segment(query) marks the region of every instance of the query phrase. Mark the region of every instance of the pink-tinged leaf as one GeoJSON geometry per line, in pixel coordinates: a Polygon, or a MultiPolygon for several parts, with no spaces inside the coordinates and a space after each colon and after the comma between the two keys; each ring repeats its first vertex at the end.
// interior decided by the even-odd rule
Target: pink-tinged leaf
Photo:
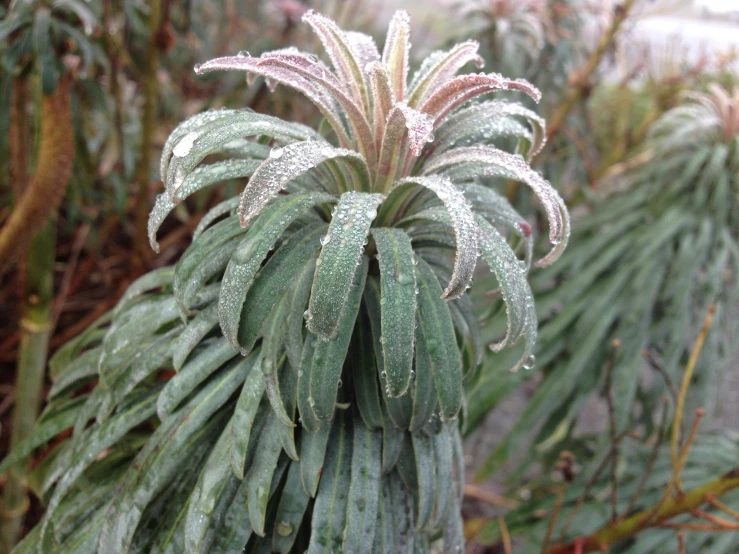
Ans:
{"type": "Polygon", "coordinates": [[[341,82],[346,86],[358,106],[363,106],[365,113],[369,113],[370,109],[368,96],[361,67],[346,35],[334,21],[312,10],[308,10],[303,16],[302,20],[310,25],[321,41],[341,82]]]}
{"type": "Polygon", "coordinates": [[[292,88],[305,95],[322,113],[338,137],[340,144],[348,146],[352,143],[342,122],[341,116],[336,110],[333,100],[323,87],[319,86],[312,80],[294,71],[279,69],[273,66],[259,65],[261,58],[253,58],[249,56],[233,56],[213,59],[199,65],[196,69],[196,73],[200,74],[222,70],[234,70],[245,71],[251,74],[261,75],[278,83],[292,88]]]}
{"type": "Polygon", "coordinates": [[[402,171],[406,164],[409,149],[413,156],[418,156],[425,145],[433,140],[433,120],[430,116],[408,107],[404,102],[394,104],[387,117],[378,166],[376,186],[378,190],[384,190],[396,177],[399,166],[402,171]]]}
{"type": "Polygon", "coordinates": [[[382,63],[377,62],[373,62],[367,65],[366,70],[369,76],[370,87],[373,107],[373,124],[376,148],[379,151],[382,145],[382,140],[388,115],[394,103],[389,74],[386,68],[382,63]]]}
{"type": "Polygon", "coordinates": [[[443,293],[442,298],[450,300],[461,296],[471,284],[477,259],[478,241],[478,231],[472,211],[462,192],[448,178],[436,175],[419,177],[410,177],[398,182],[395,188],[417,185],[427,188],[436,194],[449,213],[456,238],[456,253],[452,276],[448,285],[443,293]]]}
{"type": "Polygon", "coordinates": [[[528,95],[537,102],[541,99],[541,94],[539,90],[527,81],[522,79],[509,80],[496,72],[488,74],[471,74],[458,76],[444,83],[434,90],[422,104],[421,111],[434,115],[438,123],[449,114],[470,100],[483,94],[491,92],[513,90],[523,92],[528,95]]]}
{"type": "Polygon", "coordinates": [[[557,191],[535,171],[527,163],[521,156],[508,153],[491,146],[475,146],[455,148],[432,158],[424,165],[424,172],[428,174],[457,169],[464,165],[479,165],[483,167],[479,172],[484,175],[486,166],[498,171],[501,169],[514,178],[527,184],[534,192],[542,203],[547,214],[550,227],[549,238],[554,247],[546,256],[538,261],[535,265],[542,267],[550,264],[556,260],[564,250],[569,236],[570,225],[568,212],[564,203],[557,191]]]}
{"type": "Polygon", "coordinates": [[[306,58],[296,55],[288,55],[277,57],[270,57],[262,59],[257,64],[257,68],[266,68],[275,73],[283,73],[289,75],[294,75],[304,78],[325,89],[328,93],[343,109],[354,131],[358,148],[367,159],[370,166],[374,166],[376,158],[376,153],[372,131],[363,111],[342,89],[341,85],[335,77],[327,70],[325,74],[318,63],[312,63],[306,58]]]}
{"type": "Polygon", "coordinates": [[[395,95],[395,101],[404,101],[408,75],[410,43],[410,16],[406,11],[400,10],[395,12],[390,22],[385,45],[383,51],[382,60],[388,69],[391,81],[391,87],[395,95]]]}
{"type": "Polygon", "coordinates": [[[468,63],[473,62],[478,69],[484,67],[484,60],[478,55],[479,45],[478,41],[467,41],[456,45],[449,51],[441,55],[440,59],[429,68],[421,68],[426,72],[421,76],[414,78],[414,87],[409,93],[408,104],[413,107],[419,106],[429,95],[434,93],[437,89],[451,79],[468,63]]]}
{"type": "Polygon", "coordinates": [[[336,148],[324,141],[306,141],[293,143],[281,148],[274,148],[267,159],[257,168],[242,194],[239,209],[239,214],[242,226],[246,227],[250,220],[256,215],[293,180],[324,162],[335,160],[345,172],[346,177],[352,180],[351,188],[358,190],[369,190],[369,171],[363,156],[352,150],[336,148]]]}
{"type": "Polygon", "coordinates": [[[360,68],[366,76],[367,72],[367,64],[380,61],[380,55],[374,38],[369,35],[360,32],[350,31],[345,32],[345,33],[350,46],[358,62],[360,68]]]}

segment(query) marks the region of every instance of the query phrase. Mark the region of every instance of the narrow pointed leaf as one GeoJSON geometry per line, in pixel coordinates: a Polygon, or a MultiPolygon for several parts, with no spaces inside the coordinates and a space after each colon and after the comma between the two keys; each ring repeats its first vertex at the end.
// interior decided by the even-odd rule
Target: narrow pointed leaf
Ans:
{"type": "Polygon", "coordinates": [[[264,428],[260,435],[258,445],[252,465],[246,478],[247,482],[247,497],[249,518],[254,532],[261,536],[265,536],[265,520],[270,489],[277,464],[282,448],[278,431],[279,422],[274,414],[270,413],[264,428]]]}
{"type": "Polygon", "coordinates": [[[274,550],[282,554],[288,554],[294,543],[308,505],[310,497],[305,491],[301,482],[301,475],[300,462],[292,462],[289,468],[286,482],[280,496],[280,500],[275,518],[276,524],[274,529],[272,541],[274,550]]]}
{"type": "Polygon", "coordinates": [[[406,11],[400,10],[395,12],[389,24],[385,45],[383,51],[382,62],[389,70],[391,85],[397,103],[404,100],[407,83],[409,63],[410,39],[410,16],[406,11]]]}
{"type": "Polygon", "coordinates": [[[252,367],[241,390],[239,398],[236,404],[232,418],[230,445],[230,462],[233,472],[240,479],[244,479],[247,451],[260,402],[264,393],[264,377],[259,367],[254,367],[260,360],[260,354],[252,353],[248,358],[252,367]]]}
{"type": "Polygon", "coordinates": [[[314,432],[304,432],[301,437],[300,465],[301,477],[301,481],[304,489],[309,496],[314,497],[318,489],[319,481],[323,472],[324,461],[327,446],[331,432],[332,426],[324,423],[321,428],[314,432]]]}
{"type": "Polygon", "coordinates": [[[359,267],[370,226],[377,214],[377,207],[384,196],[378,194],[347,192],[342,195],[340,199],[326,235],[321,239],[322,249],[316,265],[316,270],[312,287],[307,320],[307,329],[325,339],[331,339],[336,333],[339,323],[343,316],[353,284],[354,276],[359,267]]]}

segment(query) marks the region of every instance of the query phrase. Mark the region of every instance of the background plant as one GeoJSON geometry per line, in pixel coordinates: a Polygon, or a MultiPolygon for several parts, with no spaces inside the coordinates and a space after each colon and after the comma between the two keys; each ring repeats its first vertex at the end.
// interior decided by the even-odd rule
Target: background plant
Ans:
{"type": "Polygon", "coordinates": [[[408,81],[409,20],[402,11],[392,19],[382,56],[369,36],[341,31],[331,20],[310,11],[303,17],[321,39],[332,65],[294,49],[216,59],[196,67],[198,72],[237,68],[300,91],[315,103],[327,121],[324,133],[247,110],[215,110],[196,115],[177,127],[165,144],[161,170],[166,190],[158,199],[149,219],[149,236],[155,249],[157,228],[178,202],[200,189],[227,179],[249,178],[241,197],[220,202],[199,222],[194,241],[174,268],[159,269],[134,283],[116,308],[61,351],[52,362],[52,398],[33,435],[13,455],[23,456],[74,422],[75,432],[32,476],[48,505],[43,521],[15,551],[203,551],[291,549],[367,551],[428,550],[429,541],[442,537],[449,551],[463,549],[459,502],[463,483],[461,449],[455,419],[463,407],[462,378],[475,372],[482,354],[478,325],[465,291],[471,285],[478,249],[496,277],[507,308],[508,329],[496,349],[522,342],[524,351],[514,367],[532,367],[537,324],[526,278],[532,255],[532,228],[499,194],[475,181],[479,175],[500,175],[526,182],[540,199],[550,223],[551,251],[536,264],[549,265],[564,251],[569,231],[569,217],[560,196],[518,156],[494,146],[500,137],[518,136],[535,153],[543,137],[542,119],[520,105],[493,100],[460,109],[467,101],[486,93],[517,89],[538,99],[539,92],[527,82],[490,74],[454,75],[469,62],[479,63],[476,43],[468,42],[432,55],[408,81]],[[99,383],[85,396],[74,394],[93,380],[99,383]],[[486,126],[478,123],[480,109],[488,113],[486,126]]]}

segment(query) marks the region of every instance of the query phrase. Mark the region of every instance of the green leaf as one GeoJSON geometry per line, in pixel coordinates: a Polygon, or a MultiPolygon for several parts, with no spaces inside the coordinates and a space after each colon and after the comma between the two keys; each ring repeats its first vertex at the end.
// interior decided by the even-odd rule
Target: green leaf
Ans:
{"type": "Polygon", "coordinates": [[[428,528],[436,502],[436,472],[434,450],[434,446],[432,438],[421,432],[414,432],[410,434],[413,446],[416,467],[415,467],[418,496],[416,504],[418,508],[416,524],[415,528],[417,532],[428,528]]]}
{"type": "Polygon", "coordinates": [[[256,416],[265,388],[263,373],[259,369],[254,367],[261,359],[261,353],[253,352],[247,359],[251,367],[240,393],[232,418],[230,446],[230,461],[233,472],[239,479],[243,479],[244,475],[247,456],[247,449],[250,442],[251,432],[255,422],[256,416]]]}
{"type": "Polygon", "coordinates": [[[377,379],[377,368],[373,346],[371,330],[366,308],[359,311],[350,349],[349,361],[352,372],[352,380],[357,406],[365,425],[371,429],[381,429],[383,425],[383,418],[377,379]]]}
{"type": "Polygon", "coordinates": [[[295,282],[295,278],[304,270],[305,266],[314,264],[316,252],[320,246],[319,237],[325,232],[326,224],[312,224],[303,227],[282,244],[257,275],[254,285],[250,288],[242,309],[238,338],[238,343],[246,350],[250,350],[258,337],[265,321],[277,302],[295,282]]]}
{"type": "Polygon", "coordinates": [[[439,400],[441,414],[444,419],[456,419],[462,404],[462,367],[450,313],[447,305],[441,297],[441,289],[431,267],[419,256],[416,270],[420,293],[418,298],[419,306],[419,324],[420,334],[417,340],[423,341],[431,362],[431,368],[439,400]]]}
{"type": "Polygon", "coordinates": [[[273,549],[282,554],[288,554],[292,548],[296,538],[310,499],[301,482],[301,462],[292,462],[289,469],[286,482],[281,494],[276,516],[276,523],[273,535],[273,549]]]}
{"type": "Polygon", "coordinates": [[[300,464],[301,472],[301,481],[304,489],[309,496],[314,497],[318,489],[319,481],[323,472],[324,461],[328,441],[332,426],[330,425],[322,425],[316,432],[303,432],[301,436],[300,464]]]}
{"type": "Polygon", "coordinates": [[[247,484],[247,501],[249,517],[254,532],[260,536],[265,536],[265,520],[270,489],[279,457],[282,451],[282,447],[278,430],[280,423],[274,413],[270,412],[263,430],[260,435],[252,465],[246,478],[247,484]]]}
{"type": "Polygon", "coordinates": [[[235,348],[239,348],[245,356],[247,346],[238,344],[238,333],[242,309],[247,295],[264,260],[277,241],[293,221],[305,212],[318,205],[334,201],[332,196],[320,193],[297,193],[280,197],[263,212],[253,225],[248,228],[246,235],[239,244],[229,262],[223,277],[219,299],[219,318],[222,332],[235,348]]]}
{"type": "Polygon", "coordinates": [[[316,270],[312,287],[308,313],[306,321],[308,330],[326,340],[331,339],[336,333],[344,313],[354,280],[354,276],[359,267],[370,226],[377,214],[377,207],[384,196],[378,194],[347,192],[341,196],[326,234],[321,240],[322,249],[316,265],[316,270]]]}
{"type": "Polygon", "coordinates": [[[381,280],[381,338],[388,395],[395,398],[406,393],[411,379],[413,364],[416,314],[416,284],[414,262],[415,258],[409,237],[401,230],[385,228],[379,228],[371,230],[376,244],[381,280]]]}
{"type": "Polygon", "coordinates": [[[345,415],[343,411],[336,417],[328,444],[324,469],[321,473],[320,483],[313,509],[310,542],[308,552],[312,554],[316,554],[332,551],[341,551],[347,507],[346,483],[351,479],[351,453],[352,441],[351,434],[345,421],[345,415]]]}
{"type": "Polygon", "coordinates": [[[301,360],[298,372],[298,379],[297,404],[299,412],[301,425],[304,430],[311,433],[316,431],[321,427],[321,423],[317,418],[309,401],[310,397],[310,383],[314,351],[318,338],[314,335],[310,334],[306,337],[302,352],[301,360]]]}
{"type": "Polygon", "coordinates": [[[340,385],[342,369],[344,365],[367,277],[368,258],[363,256],[360,264],[356,269],[346,303],[338,326],[339,330],[330,341],[318,340],[315,345],[310,373],[310,395],[308,401],[316,416],[320,420],[332,420],[335,410],[337,390],[340,385]]]}
{"type": "Polygon", "coordinates": [[[407,178],[397,183],[394,188],[401,197],[408,188],[418,185],[429,189],[437,195],[449,213],[454,229],[456,241],[456,254],[453,273],[449,284],[443,293],[442,298],[451,299],[461,296],[471,284],[477,257],[478,240],[477,235],[477,226],[470,207],[462,192],[448,178],[439,176],[407,178]]]}
{"type": "Polygon", "coordinates": [[[212,374],[222,368],[226,363],[237,355],[224,338],[219,338],[207,343],[202,351],[182,368],[173,378],[169,380],[160,394],[157,404],[157,414],[162,421],[191,393],[212,374]]]}
{"type": "Polygon", "coordinates": [[[405,90],[407,82],[409,63],[410,37],[410,17],[406,11],[397,11],[393,16],[388,27],[387,36],[382,56],[382,61],[389,71],[392,88],[396,103],[405,100],[405,90]]]}
{"type": "Polygon", "coordinates": [[[205,424],[217,410],[223,406],[243,382],[251,367],[250,359],[239,360],[226,371],[221,372],[196,394],[188,403],[169,418],[153,433],[128,470],[120,485],[119,494],[114,498],[104,523],[100,541],[100,550],[108,552],[122,552],[128,549],[143,511],[146,506],[176,474],[180,463],[188,457],[187,443],[200,433],[206,433],[210,430],[205,424]]]}
{"type": "Polygon", "coordinates": [[[368,430],[359,417],[354,416],[351,470],[351,478],[349,487],[345,529],[344,528],[342,552],[371,553],[377,521],[377,509],[379,501],[382,440],[380,432],[368,430]]]}

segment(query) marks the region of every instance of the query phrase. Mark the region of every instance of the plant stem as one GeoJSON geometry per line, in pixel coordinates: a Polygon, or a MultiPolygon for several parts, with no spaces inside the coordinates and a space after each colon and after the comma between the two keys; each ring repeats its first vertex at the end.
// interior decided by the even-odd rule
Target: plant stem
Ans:
{"type": "MultiPolygon", "coordinates": [[[[55,257],[55,218],[51,217],[29,244],[27,277],[21,328],[20,348],[17,369],[10,449],[30,434],[40,408],[51,325],[51,309],[53,297],[53,273],[55,257]]],[[[26,479],[30,460],[25,460],[14,467],[7,475],[4,490],[0,542],[0,552],[10,552],[17,541],[29,503],[26,488],[26,479]]]]}
{"type": "Polygon", "coordinates": [[[573,84],[563,99],[555,109],[553,115],[548,119],[547,130],[547,140],[551,139],[559,130],[576,104],[579,102],[590,83],[590,79],[599,66],[602,59],[608,49],[613,42],[621,26],[626,19],[636,0],[625,0],[622,5],[616,7],[610,26],[604,32],[597,46],[591,53],[584,66],[573,74],[573,84]]]}
{"type": "MultiPolygon", "coordinates": [[[[580,540],[583,554],[594,551],[606,549],[610,545],[629,538],[649,527],[656,527],[679,515],[690,513],[712,498],[716,498],[734,489],[739,488],[739,466],[724,475],[684,494],[669,498],[659,505],[650,507],[634,515],[609,524],[593,534],[580,540]]],[[[577,540],[566,544],[555,545],[546,554],[574,554],[577,540]]]]}
{"type": "Polygon", "coordinates": [[[146,50],[146,57],[144,73],[144,100],[142,120],[142,131],[141,148],[135,177],[136,187],[135,221],[134,242],[137,265],[141,267],[148,254],[148,247],[146,233],[146,228],[149,208],[148,191],[152,165],[151,154],[153,145],[154,121],[158,90],[157,74],[159,63],[159,51],[158,38],[161,26],[161,0],[150,0],[149,5],[149,35],[146,50]]]}

